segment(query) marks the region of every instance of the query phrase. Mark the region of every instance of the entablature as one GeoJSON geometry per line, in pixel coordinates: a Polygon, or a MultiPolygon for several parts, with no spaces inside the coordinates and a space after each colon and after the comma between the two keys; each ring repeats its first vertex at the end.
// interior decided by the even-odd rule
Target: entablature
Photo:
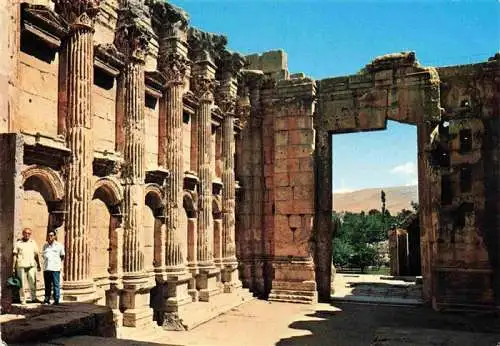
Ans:
{"type": "Polygon", "coordinates": [[[34,134],[25,132],[20,132],[23,136],[24,146],[24,164],[37,164],[49,167],[58,170],[62,167],[70,156],[71,150],[67,148],[63,139],[61,138],[55,138],[43,135],[39,133],[34,134]]]}

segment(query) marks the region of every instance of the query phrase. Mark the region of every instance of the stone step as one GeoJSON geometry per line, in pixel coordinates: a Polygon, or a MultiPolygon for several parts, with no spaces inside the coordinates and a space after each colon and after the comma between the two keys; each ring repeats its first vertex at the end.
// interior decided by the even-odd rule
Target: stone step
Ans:
{"type": "Polygon", "coordinates": [[[196,302],[183,306],[179,312],[180,317],[186,330],[192,329],[242,304],[254,299],[253,295],[245,289],[238,289],[234,292],[228,293],[223,293],[210,297],[209,302],[196,302]]]}
{"type": "MultiPolygon", "coordinates": [[[[56,338],[78,335],[88,335],[108,337],[116,337],[116,330],[114,325],[112,311],[108,308],[91,304],[73,303],[64,303],[57,306],[42,306],[36,307],[37,314],[31,314],[29,311],[24,315],[15,315],[11,320],[5,319],[2,322],[2,339],[9,344],[41,342],[47,341],[56,338]]],[[[18,314],[23,308],[18,308],[18,314]]],[[[30,309],[32,313],[35,309],[30,309]]]]}

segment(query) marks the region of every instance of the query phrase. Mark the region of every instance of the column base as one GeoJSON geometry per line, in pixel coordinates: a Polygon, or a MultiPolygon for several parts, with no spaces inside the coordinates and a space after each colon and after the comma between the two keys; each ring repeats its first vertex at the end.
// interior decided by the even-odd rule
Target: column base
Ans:
{"type": "Polygon", "coordinates": [[[239,279],[238,266],[238,262],[226,262],[223,267],[221,273],[221,280],[223,283],[223,293],[229,293],[233,292],[237,289],[242,287],[242,283],[239,279]]]}
{"type": "Polygon", "coordinates": [[[149,325],[153,319],[153,310],[149,307],[150,297],[150,292],[152,287],[150,278],[144,273],[125,273],[123,276],[123,289],[121,292],[120,308],[123,312],[123,326],[130,327],[140,327],[149,325]]]}
{"type": "Polygon", "coordinates": [[[298,303],[311,304],[317,303],[318,299],[314,268],[312,261],[296,261],[298,262],[280,263],[273,263],[273,267],[275,272],[275,276],[272,282],[272,288],[269,296],[269,300],[274,301],[298,303]]]}
{"type": "Polygon", "coordinates": [[[96,289],[95,285],[93,281],[77,281],[69,282],[63,282],[61,296],[61,300],[67,302],[89,302],[93,303],[99,299],[96,295],[96,289]]]}
{"type": "Polygon", "coordinates": [[[199,301],[208,302],[211,296],[218,294],[222,292],[221,277],[221,273],[219,268],[200,268],[199,273],[196,277],[196,287],[199,291],[199,301]]]}
{"type": "Polygon", "coordinates": [[[253,263],[254,280],[253,284],[253,288],[254,292],[258,294],[259,296],[263,296],[265,293],[264,267],[264,261],[260,259],[256,259],[253,263]]]}

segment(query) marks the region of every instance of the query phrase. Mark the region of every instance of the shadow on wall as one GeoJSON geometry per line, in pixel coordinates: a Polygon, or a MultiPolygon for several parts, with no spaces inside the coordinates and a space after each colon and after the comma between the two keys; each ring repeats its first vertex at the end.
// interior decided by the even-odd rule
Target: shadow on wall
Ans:
{"type": "Polygon", "coordinates": [[[81,335],[99,336],[110,338],[116,338],[117,333],[112,310],[108,307],[85,303],[65,303],[55,306],[49,305],[31,304],[23,306],[13,303],[10,315],[1,315],[1,332],[2,340],[8,344],[29,343],[35,343],[47,341],[62,337],[81,335]]]}
{"type": "MultiPolygon", "coordinates": [[[[461,314],[439,313],[428,307],[398,306],[345,303],[341,302],[334,305],[340,311],[327,311],[319,310],[311,314],[305,315],[306,319],[291,323],[288,328],[297,330],[297,333],[307,334],[282,339],[276,343],[276,346],[331,345],[340,346],[372,345],[375,339],[380,339],[381,331],[394,330],[395,336],[400,328],[410,331],[405,336],[406,344],[425,345],[429,343],[419,343],[419,338],[422,334],[422,329],[432,329],[439,335],[443,334],[444,342],[439,344],[470,345],[471,339],[476,344],[491,344],[491,340],[500,340],[500,333],[499,318],[488,314],[481,315],[460,313],[461,314]],[[470,332],[458,335],[457,332],[470,332]],[[411,342],[414,337],[416,342],[411,342]]],[[[378,345],[390,345],[385,343],[374,343],[378,345]]]]}

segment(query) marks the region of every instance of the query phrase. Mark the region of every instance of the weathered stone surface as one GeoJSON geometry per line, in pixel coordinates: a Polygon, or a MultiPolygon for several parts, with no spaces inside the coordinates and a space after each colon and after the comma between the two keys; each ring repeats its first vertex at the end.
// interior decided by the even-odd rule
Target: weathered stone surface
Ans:
{"type": "MultiPolygon", "coordinates": [[[[498,54],[480,64],[438,68],[419,66],[414,53],[397,53],[376,58],[357,74],[315,81],[301,73],[289,74],[285,52],[275,51],[244,57],[227,49],[227,37],[190,28],[187,13],[163,1],[133,1],[63,0],[23,6],[12,0],[0,13],[5,34],[0,40],[0,131],[2,137],[2,188],[1,221],[4,228],[2,258],[10,257],[9,249],[21,226],[34,228],[34,238],[42,244],[47,230],[62,228],[58,239],[65,244],[67,254],[63,277],[63,294],[66,299],[91,301],[112,308],[114,323],[134,326],[171,321],[178,326],[190,303],[215,299],[222,292],[240,294],[240,283],[262,297],[283,301],[312,302],[330,297],[333,228],[331,222],[332,161],[331,134],[385,129],[387,119],[417,125],[422,277],[424,298],[438,309],[490,309],[499,304],[500,280],[498,248],[499,210],[499,156],[500,64],[498,54]],[[10,142],[9,131],[23,137],[24,144],[10,142]]],[[[2,307],[8,307],[11,298],[3,290],[2,307]]],[[[3,284],[10,261],[3,260],[3,284]]]]}

